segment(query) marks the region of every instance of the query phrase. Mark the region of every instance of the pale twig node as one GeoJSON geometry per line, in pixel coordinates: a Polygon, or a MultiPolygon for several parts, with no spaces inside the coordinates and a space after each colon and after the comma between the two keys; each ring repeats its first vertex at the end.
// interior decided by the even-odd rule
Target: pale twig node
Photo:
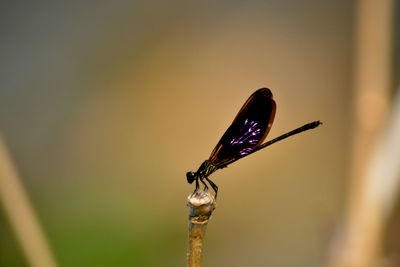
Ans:
{"type": "Polygon", "coordinates": [[[188,196],[189,218],[190,222],[198,224],[202,224],[207,223],[210,218],[212,213],[216,206],[215,198],[212,194],[207,191],[198,191],[193,193],[188,196]]]}

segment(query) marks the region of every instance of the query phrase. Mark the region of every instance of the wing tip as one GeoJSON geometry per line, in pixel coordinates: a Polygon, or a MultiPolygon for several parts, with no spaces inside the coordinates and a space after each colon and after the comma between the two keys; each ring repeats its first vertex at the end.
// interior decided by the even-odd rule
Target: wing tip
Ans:
{"type": "Polygon", "coordinates": [[[265,87],[261,88],[257,90],[253,93],[253,95],[258,94],[263,94],[267,96],[267,97],[271,97],[271,99],[273,95],[270,89],[265,87]]]}

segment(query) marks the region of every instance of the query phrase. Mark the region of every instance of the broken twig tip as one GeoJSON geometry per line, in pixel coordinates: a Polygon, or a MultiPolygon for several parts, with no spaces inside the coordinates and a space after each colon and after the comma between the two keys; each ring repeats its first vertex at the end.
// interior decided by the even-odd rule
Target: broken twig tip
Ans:
{"type": "Polygon", "coordinates": [[[193,193],[188,196],[189,219],[192,223],[196,223],[200,224],[205,223],[210,219],[212,213],[216,207],[216,203],[215,199],[213,195],[207,191],[198,191],[193,193]]]}

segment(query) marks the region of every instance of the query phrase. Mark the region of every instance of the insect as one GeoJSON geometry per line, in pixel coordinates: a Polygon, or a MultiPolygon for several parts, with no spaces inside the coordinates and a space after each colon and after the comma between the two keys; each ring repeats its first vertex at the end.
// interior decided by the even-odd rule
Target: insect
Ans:
{"type": "Polygon", "coordinates": [[[215,198],[217,197],[218,189],[217,185],[209,179],[209,175],[218,170],[226,167],[236,161],[268,146],[272,144],[288,137],[317,127],[322,124],[319,120],[304,125],[267,142],[262,143],[268,134],[274,120],[276,109],[276,105],[271,92],[268,88],[261,88],[253,93],[244,104],[229,127],[221,138],[212,152],[208,160],[204,161],[196,172],[191,171],[186,173],[187,180],[191,185],[195,180],[196,184],[195,193],[199,188],[199,180],[204,186],[204,190],[208,190],[207,181],[215,192],[215,198]]]}

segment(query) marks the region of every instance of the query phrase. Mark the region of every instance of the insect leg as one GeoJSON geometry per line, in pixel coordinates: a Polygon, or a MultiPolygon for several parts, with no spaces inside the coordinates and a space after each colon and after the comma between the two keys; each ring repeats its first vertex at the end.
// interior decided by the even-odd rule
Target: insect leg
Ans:
{"type": "Polygon", "coordinates": [[[208,186],[207,185],[204,181],[203,178],[200,178],[200,181],[203,183],[204,187],[204,191],[207,191],[208,190],[208,186]]]}
{"type": "Polygon", "coordinates": [[[215,192],[215,198],[217,198],[218,188],[218,186],[214,183],[207,177],[205,177],[205,178],[211,186],[215,192]]]}
{"type": "Polygon", "coordinates": [[[199,188],[199,184],[198,179],[200,178],[196,177],[195,182],[196,182],[195,191],[193,192],[197,192],[199,188]]]}

